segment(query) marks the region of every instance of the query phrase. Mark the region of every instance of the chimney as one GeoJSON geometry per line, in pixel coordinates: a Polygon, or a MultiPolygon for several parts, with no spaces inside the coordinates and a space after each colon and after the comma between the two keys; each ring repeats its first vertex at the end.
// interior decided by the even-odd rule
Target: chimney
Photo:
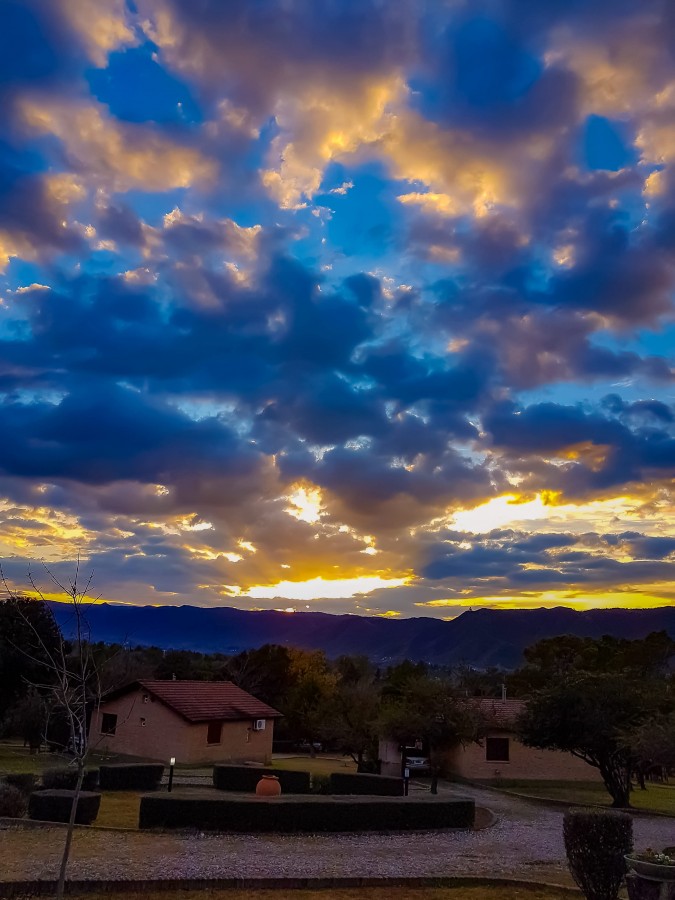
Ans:
{"type": "Polygon", "coordinates": [[[505,702],[507,698],[507,691],[505,683],[502,683],[501,688],[501,698],[502,702],[505,702]]]}

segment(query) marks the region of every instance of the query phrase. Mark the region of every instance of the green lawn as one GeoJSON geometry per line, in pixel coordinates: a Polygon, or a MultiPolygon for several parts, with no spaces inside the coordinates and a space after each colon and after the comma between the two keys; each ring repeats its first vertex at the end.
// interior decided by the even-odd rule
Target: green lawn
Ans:
{"type": "MultiPolygon", "coordinates": [[[[498,783],[491,783],[505,790],[537,797],[568,801],[573,804],[590,804],[611,805],[611,799],[602,783],[589,782],[508,780],[504,779],[498,783]]],[[[634,808],[669,814],[675,816],[675,783],[667,784],[655,784],[649,783],[645,791],[635,789],[631,795],[631,802],[634,808]]]]}
{"type": "Polygon", "coordinates": [[[273,759],[272,768],[297,771],[306,771],[317,775],[321,774],[328,775],[334,772],[356,772],[356,765],[350,757],[326,757],[318,756],[314,758],[307,756],[273,759]]]}
{"type": "MultiPolygon", "coordinates": [[[[1,740],[0,745],[0,778],[3,774],[14,773],[33,773],[39,775],[47,768],[60,768],[68,765],[72,757],[64,754],[44,752],[31,754],[28,748],[23,747],[21,741],[11,740],[1,740]]],[[[88,767],[96,767],[101,764],[118,761],[122,762],[147,761],[141,758],[126,756],[124,757],[92,753],[88,763],[88,767]]]]}
{"type": "Polygon", "coordinates": [[[0,741],[0,775],[11,773],[30,773],[41,774],[44,769],[64,766],[68,760],[59,754],[53,754],[45,752],[37,754],[33,754],[18,741],[0,741]]]}
{"type": "Polygon", "coordinates": [[[141,792],[123,791],[114,791],[102,793],[99,813],[95,822],[96,826],[116,827],[138,829],[141,792]]]}

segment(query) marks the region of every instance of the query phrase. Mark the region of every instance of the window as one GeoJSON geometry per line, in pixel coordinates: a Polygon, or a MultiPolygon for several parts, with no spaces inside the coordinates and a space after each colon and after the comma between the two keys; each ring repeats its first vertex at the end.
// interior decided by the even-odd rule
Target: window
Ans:
{"type": "Polygon", "coordinates": [[[509,762],[509,757],[510,743],[509,738],[495,737],[487,737],[485,743],[486,757],[486,761],[497,762],[509,762]]]}
{"type": "Polygon", "coordinates": [[[109,713],[103,713],[101,721],[101,733],[105,735],[115,735],[118,715],[109,713]]]}
{"type": "Polygon", "coordinates": [[[208,723],[207,736],[207,744],[219,744],[221,741],[222,725],[222,721],[212,721],[208,723]]]}

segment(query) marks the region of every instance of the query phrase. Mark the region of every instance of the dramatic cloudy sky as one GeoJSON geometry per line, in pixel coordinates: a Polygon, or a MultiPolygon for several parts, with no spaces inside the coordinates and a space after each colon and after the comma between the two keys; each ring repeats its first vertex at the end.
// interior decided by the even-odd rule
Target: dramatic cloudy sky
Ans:
{"type": "Polygon", "coordinates": [[[60,576],[71,571],[78,552],[101,598],[135,603],[225,605],[450,617],[470,606],[649,606],[675,603],[675,425],[673,349],[675,340],[675,5],[667,0],[132,0],[4,0],[0,36],[0,552],[7,577],[20,586],[42,559],[60,576]]]}

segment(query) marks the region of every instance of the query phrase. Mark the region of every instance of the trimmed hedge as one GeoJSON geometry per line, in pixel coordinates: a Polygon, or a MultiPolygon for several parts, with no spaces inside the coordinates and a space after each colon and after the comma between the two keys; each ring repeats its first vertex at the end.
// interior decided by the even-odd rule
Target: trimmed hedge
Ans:
{"type": "Polygon", "coordinates": [[[215,765],[213,769],[213,782],[216,789],[227,791],[248,792],[254,792],[257,784],[263,775],[274,775],[279,779],[282,794],[310,794],[310,772],[235,765],[215,765]]]}
{"type": "MultiPolygon", "coordinates": [[[[28,814],[30,819],[55,822],[68,822],[70,817],[74,794],[73,790],[43,790],[32,793],[29,799],[28,814]]],[[[88,825],[93,823],[98,815],[101,799],[101,794],[87,791],[80,793],[78,800],[75,823],[88,825]]]]}
{"type": "Polygon", "coordinates": [[[627,868],[625,855],[630,854],[633,847],[633,821],[628,813],[598,809],[574,809],[566,812],[563,821],[564,842],[570,870],[575,881],[588,900],[616,900],[627,868]]]}
{"type": "MultiPolygon", "coordinates": [[[[78,772],[76,768],[70,767],[55,768],[47,769],[42,773],[42,785],[44,789],[67,790],[75,790],[78,777],[78,772]]],[[[94,768],[85,770],[82,786],[82,790],[87,791],[95,791],[98,784],[99,776],[99,770],[94,768]]]]}
{"type": "Polygon", "coordinates": [[[158,789],[165,770],[164,764],[142,763],[130,763],[125,764],[101,765],[99,772],[99,782],[101,790],[140,790],[149,791],[158,789]]]}
{"type": "Polygon", "coordinates": [[[3,783],[17,789],[27,797],[36,788],[38,781],[38,776],[32,773],[11,773],[4,776],[3,783]]]}
{"type": "Polygon", "coordinates": [[[21,818],[26,814],[28,796],[18,788],[9,784],[0,784],[0,817],[21,818]]]}
{"type": "Polygon", "coordinates": [[[331,795],[330,784],[330,776],[327,774],[312,774],[311,783],[311,793],[318,795],[331,795]]]}
{"type": "Polygon", "coordinates": [[[220,797],[209,794],[196,795],[192,792],[185,792],[141,797],[139,828],[189,828],[235,832],[339,832],[380,831],[452,828],[468,828],[473,825],[475,810],[474,800],[451,800],[383,797],[379,798],[354,797],[345,799],[317,796],[300,797],[282,796],[274,798],[241,797],[220,797]]]}
{"type": "Polygon", "coordinates": [[[404,796],[404,780],[398,777],[377,775],[335,772],[330,775],[330,788],[329,793],[339,795],[400,796],[404,796]]]}

